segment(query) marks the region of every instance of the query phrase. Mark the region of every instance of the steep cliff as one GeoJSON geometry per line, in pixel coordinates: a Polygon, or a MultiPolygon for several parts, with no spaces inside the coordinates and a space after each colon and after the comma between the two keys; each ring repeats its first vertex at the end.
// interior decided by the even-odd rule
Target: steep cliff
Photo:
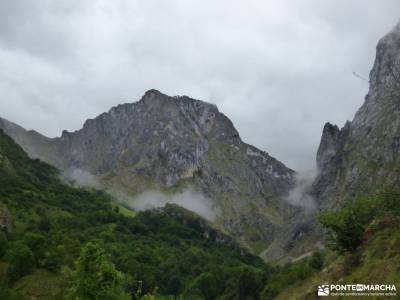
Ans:
{"type": "Polygon", "coordinates": [[[370,87],[364,103],[355,116],[352,122],[347,122],[342,129],[328,123],[325,125],[317,157],[317,163],[319,170],[319,174],[313,186],[313,193],[322,208],[334,207],[340,202],[345,199],[376,192],[382,189],[400,186],[400,23],[393,30],[380,40],[377,46],[375,63],[370,74],[370,87]]]}

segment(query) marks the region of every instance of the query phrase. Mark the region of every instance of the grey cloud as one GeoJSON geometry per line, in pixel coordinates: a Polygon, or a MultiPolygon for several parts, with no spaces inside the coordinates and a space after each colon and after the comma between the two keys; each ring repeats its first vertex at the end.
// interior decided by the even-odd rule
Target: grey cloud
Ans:
{"type": "Polygon", "coordinates": [[[244,140],[271,153],[290,167],[300,170],[312,169],[323,123],[329,121],[341,125],[352,117],[367,91],[367,84],[352,75],[353,70],[366,78],[373,63],[376,42],[398,22],[399,0],[369,1],[353,0],[245,1],[231,0],[194,2],[179,0],[154,1],[100,0],[65,1],[3,0],[0,6],[0,116],[50,136],[60,135],[62,129],[75,130],[81,127],[85,119],[93,117],[119,103],[137,101],[146,89],[156,88],[170,95],[183,94],[214,103],[233,121],[244,140]]]}

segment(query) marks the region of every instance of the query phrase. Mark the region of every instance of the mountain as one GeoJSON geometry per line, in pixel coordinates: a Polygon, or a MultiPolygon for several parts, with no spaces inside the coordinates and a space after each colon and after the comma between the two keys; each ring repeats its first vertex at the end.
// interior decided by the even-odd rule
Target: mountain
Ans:
{"type": "MultiPolygon", "coordinates": [[[[36,159],[30,159],[22,149],[0,129],[0,245],[0,299],[63,299],[68,289],[71,273],[80,254],[88,242],[94,242],[106,251],[108,258],[126,280],[125,290],[135,299],[149,292],[170,297],[161,299],[175,299],[174,295],[185,295],[185,299],[205,299],[203,295],[211,295],[212,299],[224,296],[224,299],[235,299],[242,274],[263,274],[267,267],[262,260],[239,246],[233,239],[210,226],[208,222],[197,215],[174,205],[167,205],[166,208],[136,213],[127,211],[113,201],[111,197],[103,192],[91,189],[74,187],[59,180],[57,169],[36,159]],[[199,290],[203,279],[212,281],[212,289],[199,290]]],[[[104,278],[98,275],[100,287],[104,288],[104,278]]],[[[264,282],[260,280],[259,285],[263,287],[264,282]]],[[[109,270],[108,277],[113,274],[109,270]]]]}
{"type": "Polygon", "coordinates": [[[346,199],[351,199],[363,195],[371,194],[387,188],[400,187],[400,23],[393,30],[380,40],[377,46],[375,63],[370,74],[370,87],[364,103],[351,122],[347,122],[343,128],[327,123],[324,128],[320,145],[317,156],[317,162],[319,174],[313,185],[312,194],[318,201],[322,209],[335,207],[346,199]]]}
{"type": "Polygon", "coordinates": [[[93,119],[86,120],[82,129],[74,132],[63,131],[62,137],[49,139],[33,131],[27,131],[16,125],[4,120],[0,124],[3,129],[20,144],[31,157],[38,158],[70,173],[74,173],[76,170],[93,175],[103,188],[128,198],[135,197],[146,191],[161,191],[169,194],[187,189],[192,189],[201,193],[212,201],[212,209],[219,214],[214,224],[232,235],[244,244],[250,246],[257,254],[265,250],[271,245],[275,245],[268,250],[266,256],[282,256],[281,248],[286,246],[281,237],[283,232],[289,244],[292,236],[299,235],[295,230],[300,210],[290,205],[284,200],[290,190],[295,184],[295,172],[265,152],[243,142],[232,123],[215,105],[183,96],[171,97],[151,89],[138,102],[119,105],[93,119]]]}

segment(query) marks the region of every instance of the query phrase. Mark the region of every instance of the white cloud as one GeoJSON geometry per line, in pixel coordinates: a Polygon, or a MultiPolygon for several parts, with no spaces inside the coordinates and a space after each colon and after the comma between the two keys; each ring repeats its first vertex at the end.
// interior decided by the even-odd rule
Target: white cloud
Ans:
{"type": "Polygon", "coordinates": [[[182,192],[172,195],[168,195],[155,191],[149,191],[144,193],[133,199],[121,198],[119,201],[132,208],[139,211],[147,210],[160,207],[164,207],[167,203],[171,203],[176,204],[189,210],[195,212],[199,215],[208,220],[213,221],[221,212],[219,208],[213,204],[213,201],[200,193],[195,191],[188,189],[182,192]]]}

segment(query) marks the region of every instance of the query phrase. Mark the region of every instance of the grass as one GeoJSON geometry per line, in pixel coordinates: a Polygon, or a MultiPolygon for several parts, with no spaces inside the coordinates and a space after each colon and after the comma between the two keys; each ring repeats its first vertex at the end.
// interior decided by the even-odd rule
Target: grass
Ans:
{"type": "Polygon", "coordinates": [[[38,299],[45,300],[62,299],[62,288],[64,285],[61,276],[53,273],[46,270],[42,270],[38,269],[34,273],[24,277],[20,280],[15,283],[14,288],[20,291],[25,299],[38,299]]]}
{"type": "Polygon", "coordinates": [[[137,213],[131,209],[128,208],[120,204],[113,202],[115,203],[111,203],[111,206],[114,208],[118,208],[119,212],[123,215],[129,217],[135,217],[137,213]]]}

